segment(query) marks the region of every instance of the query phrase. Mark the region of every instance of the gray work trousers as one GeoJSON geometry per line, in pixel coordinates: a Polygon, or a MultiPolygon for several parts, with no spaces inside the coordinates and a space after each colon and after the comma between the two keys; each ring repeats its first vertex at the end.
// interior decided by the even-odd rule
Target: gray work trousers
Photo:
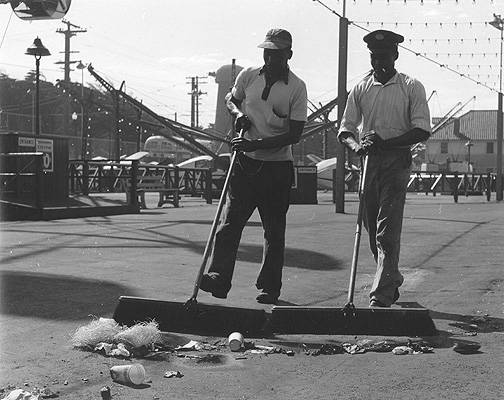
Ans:
{"type": "Polygon", "coordinates": [[[368,156],[368,165],[364,193],[363,223],[368,232],[370,245],[377,267],[373,284],[370,293],[371,300],[377,300],[386,305],[390,305],[395,301],[394,296],[397,288],[401,286],[404,280],[399,270],[400,241],[404,206],[411,165],[411,154],[409,149],[382,151],[368,156]]]}

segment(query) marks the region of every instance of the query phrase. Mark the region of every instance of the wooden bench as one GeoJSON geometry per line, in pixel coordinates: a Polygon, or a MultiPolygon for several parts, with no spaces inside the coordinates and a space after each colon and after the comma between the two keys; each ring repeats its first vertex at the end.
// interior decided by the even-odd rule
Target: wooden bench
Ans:
{"type": "MultiPolygon", "coordinates": [[[[150,192],[158,192],[159,196],[158,207],[160,207],[164,204],[168,203],[177,208],[179,207],[179,188],[171,188],[167,187],[161,175],[153,175],[151,176],[142,176],[138,177],[137,188],[136,192],[138,197],[139,203],[141,208],[145,209],[147,208],[145,200],[145,193],[150,192]]],[[[127,192],[129,198],[130,188],[130,184],[128,181],[128,187],[127,192]]]]}

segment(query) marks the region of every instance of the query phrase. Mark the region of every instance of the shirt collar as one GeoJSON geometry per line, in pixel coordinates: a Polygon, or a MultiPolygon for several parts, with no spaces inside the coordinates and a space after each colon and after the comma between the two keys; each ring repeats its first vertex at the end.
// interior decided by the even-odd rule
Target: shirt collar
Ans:
{"type": "MultiPolygon", "coordinates": [[[[281,76],[280,74],[280,78],[287,86],[288,82],[289,73],[290,71],[289,66],[287,66],[282,72],[281,76]]],[[[260,75],[265,74],[265,66],[264,66],[260,69],[259,74],[260,75]]]]}
{"type": "Polygon", "coordinates": [[[372,70],[371,69],[370,74],[371,78],[373,83],[373,85],[381,85],[383,86],[398,83],[399,75],[399,74],[396,70],[396,72],[389,80],[389,81],[384,84],[383,84],[376,79],[374,75],[372,70]]]}

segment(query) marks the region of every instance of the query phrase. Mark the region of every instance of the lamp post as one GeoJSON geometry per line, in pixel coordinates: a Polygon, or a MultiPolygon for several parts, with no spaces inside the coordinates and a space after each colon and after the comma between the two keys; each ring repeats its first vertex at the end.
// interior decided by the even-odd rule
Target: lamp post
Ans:
{"type": "Polygon", "coordinates": [[[42,44],[41,40],[37,37],[34,41],[32,45],[26,50],[25,55],[34,55],[36,62],[36,89],[35,112],[35,135],[38,136],[40,135],[40,105],[39,88],[40,62],[40,58],[44,56],[49,56],[50,54],[49,50],[42,44]]]}
{"type": "Polygon", "coordinates": [[[503,61],[503,50],[504,28],[504,20],[500,15],[494,14],[494,20],[488,23],[492,26],[500,31],[500,57],[499,80],[498,105],[497,124],[497,139],[496,178],[496,201],[503,201],[502,172],[502,155],[503,133],[503,102],[502,83],[503,61]]]}
{"type": "Polygon", "coordinates": [[[87,66],[80,61],[79,60],[79,64],[75,67],[81,71],[81,98],[80,102],[81,108],[81,156],[82,160],[86,160],[87,144],[87,138],[85,134],[84,110],[84,93],[83,80],[84,70],[87,66]]]}

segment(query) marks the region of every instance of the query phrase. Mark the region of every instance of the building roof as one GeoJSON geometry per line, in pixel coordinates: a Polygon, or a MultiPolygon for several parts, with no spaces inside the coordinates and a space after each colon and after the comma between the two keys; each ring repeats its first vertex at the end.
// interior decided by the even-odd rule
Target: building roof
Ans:
{"type": "MultiPolygon", "coordinates": [[[[439,130],[433,134],[430,140],[441,140],[445,141],[454,140],[465,140],[469,139],[474,140],[484,140],[489,141],[496,140],[497,125],[497,110],[472,110],[457,118],[450,118],[449,122],[439,130]]],[[[442,119],[434,117],[432,120],[434,125],[442,119]]]]}

